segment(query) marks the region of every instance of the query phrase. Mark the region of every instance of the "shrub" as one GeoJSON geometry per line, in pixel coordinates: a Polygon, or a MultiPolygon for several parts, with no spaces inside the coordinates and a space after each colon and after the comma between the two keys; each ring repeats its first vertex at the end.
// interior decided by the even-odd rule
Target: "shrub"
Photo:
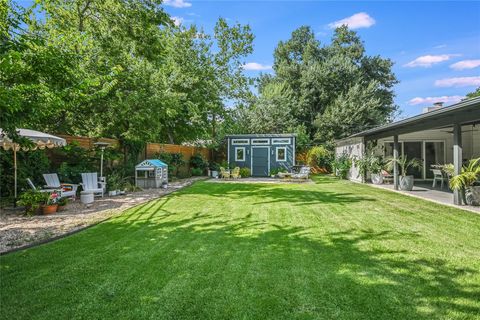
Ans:
{"type": "Polygon", "coordinates": [[[332,167],[336,176],[338,176],[343,179],[347,179],[348,173],[352,165],[352,161],[348,155],[348,154],[345,153],[341,155],[336,157],[332,162],[332,167]]]}
{"type": "Polygon", "coordinates": [[[44,193],[34,190],[28,190],[21,195],[17,203],[22,206],[26,206],[26,210],[25,213],[30,216],[34,214],[41,204],[45,202],[49,195],[48,193],[44,193]]]}
{"type": "Polygon", "coordinates": [[[185,162],[183,158],[183,154],[181,153],[172,153],[162,152],[156,155],[156,157],[164,162],[168,165],[168,168],[169,176],[172,177],[176,176],[180,178],[180,168],[185,165],[185,162]]]}
{"type": "Polygon", "coordinates": [[[192,168],[191,171],[192,176],[202,176],[204,171],[203,169],[199,168],[192,168]]]}
{"type": "Polygon", "coordinates": [[[321,146],[315,146],[310,149],[307,153],[307,162],[309,166],[314,167],[319,167],[323,169],[330,170],[332,161],[334,159],[333,154],[333,153],[324,146],[320,145],[321,146]]]}
{"type": "Polygon", "coordinates": [[[251,172],[249,168],[245,167],[241,167],[243,168],[240,168],[240,175],[242,178],[246,178],[251,176],[251,172]]]}
{"type": "Polygon", "coordinates": [[[208,167],[208,162],[201,154],[197,153],[198,154],[193,155],[190,160],[190,165],[192,168],[196,168],[204,170],[208,167]]]}

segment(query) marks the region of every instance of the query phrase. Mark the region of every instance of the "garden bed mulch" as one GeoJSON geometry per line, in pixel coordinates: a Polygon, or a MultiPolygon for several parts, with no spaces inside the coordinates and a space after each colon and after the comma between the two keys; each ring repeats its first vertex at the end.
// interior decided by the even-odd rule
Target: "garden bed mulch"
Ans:
{"type": "Polygon", "coordinates": [[[100,222],[119,214],[127,209],[142,203],[161,197],[190,185],[196,181],[205,179],[205,177],[191,177],[193,178],[184,179],[169,183],[168,189],[149,189],[120,196],[99,198],[95,198],[94,203],[88,206],[81,204],[79,200],[69,203],[65,210],[51,215],[40,215],[28,217],[18,212],[9,212],[3,209],[0,215],[0,253],[5,253],[20,248],[39,243],[44,243],[51,239],[55,239],[64,235],[69,234],[100,222]]]}

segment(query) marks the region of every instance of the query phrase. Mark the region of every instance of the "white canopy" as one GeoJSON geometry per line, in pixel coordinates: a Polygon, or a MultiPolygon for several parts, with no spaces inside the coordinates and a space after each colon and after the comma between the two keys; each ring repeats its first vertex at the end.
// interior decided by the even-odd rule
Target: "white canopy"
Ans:
{"type": "Polygon", "coordinates": [[[17,129],[17,133],[22,137],[27,138],[33,142],[35,146],[27,147],[22,147],[8,138],[0,127],[0,147],[6,150],[12,149],[14,154],[14,197],[16,201],[17,195],[17,169],[16,152],[20,150],[26,151],[40,149],[59,147],[65,146],[67,144],[65,139],[58,137],[45,133],[38,131],[27,129],[17,129]]]}
{"type": "Polygon", "coordinates": [[[21,149],[25,151],[32,150],[49,148],[60,147],[64,146],[67,144],[65,139],[45,133],[38,131],[27,129],[17,129],[19,136],[27,138],[33,142],[36,145],[32,147],[21,147],[17,144],[11,141],[6,135],[0,127],[0,145],[3,149],[7,150],[11,149],[15,149],[15,151],[19,151],[21,149]]]}

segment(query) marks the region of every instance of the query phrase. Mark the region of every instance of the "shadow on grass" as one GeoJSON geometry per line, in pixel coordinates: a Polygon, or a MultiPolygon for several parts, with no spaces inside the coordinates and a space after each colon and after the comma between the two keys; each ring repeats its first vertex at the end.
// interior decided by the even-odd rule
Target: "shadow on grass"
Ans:
{"type": "Polygon", "coordinates": [[[187,216],[171,216],[176,213],[165,210],[165,200],[142,205],[131,212],[127,219],[119,218],[100,225],[83,233],[50,245],[2,258],[1,304],[3,318],[65,318],[73,314],[79,318],[130,318],[199,319],[213,318],[264,319],[306,318],[341,319],[386,319],[474,318],[480,312],[479,305],[480,286],[473,281],[465,283],[466,278],[478,279],[478,271],[467,267],[456,267],[441,258],[421,259],[404,249],[384,249],[383,242],[409,239],[414,241],[422,235],[415,233],[388,231],[376,232],[353,229],[340,232],[320,234],[306,228],[281,226],[256,220],[251,213],[236,219],[205,213],[195,212],[187,216]]]}
{"type": "MultiPolygon", "coordinates": [[[[197,184],[189,188],[172,195],[172,198],[184,195],[205,195],[226,200],[244,200],[248,197],[254,197],[258,200],[252,204],[263,204],[279,202],[287,202],[297,206],[301,206],[321,203],[330,204],[342,204],[366,201],[367,202],[375,202],[376,198],[345,192],[340,192],[321,190],[310,188],[304,188],[300,185],[270,184],[264,184],[254,183],[256,184],[212,183],[208,184],[208,188],[205,184],[197,184]]],[[[328,179],[325,181],[330,181],[333,179],[328,179]]]]}

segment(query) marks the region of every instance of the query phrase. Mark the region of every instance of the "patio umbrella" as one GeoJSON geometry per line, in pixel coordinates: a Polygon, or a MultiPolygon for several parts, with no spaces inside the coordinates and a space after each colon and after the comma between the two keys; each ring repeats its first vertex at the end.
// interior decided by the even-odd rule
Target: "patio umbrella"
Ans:
{"type": "Polygon", "coordinates": [[[0,147],[3,147],[4,150],[12,149],[14,158],[14,197],[16,201],[17,195],[17,162],[16,155],[17,151],[21,150],[26,151],[40,149],[59,147],[65,146],[67,144],[65,139],[45,133],[38,131],[27,129],[17,129],[17,132],[20,137],[26,138],[32,141],[34,145],[32,146],[21,146],[9,139],[0,127],[0,147]]]}

